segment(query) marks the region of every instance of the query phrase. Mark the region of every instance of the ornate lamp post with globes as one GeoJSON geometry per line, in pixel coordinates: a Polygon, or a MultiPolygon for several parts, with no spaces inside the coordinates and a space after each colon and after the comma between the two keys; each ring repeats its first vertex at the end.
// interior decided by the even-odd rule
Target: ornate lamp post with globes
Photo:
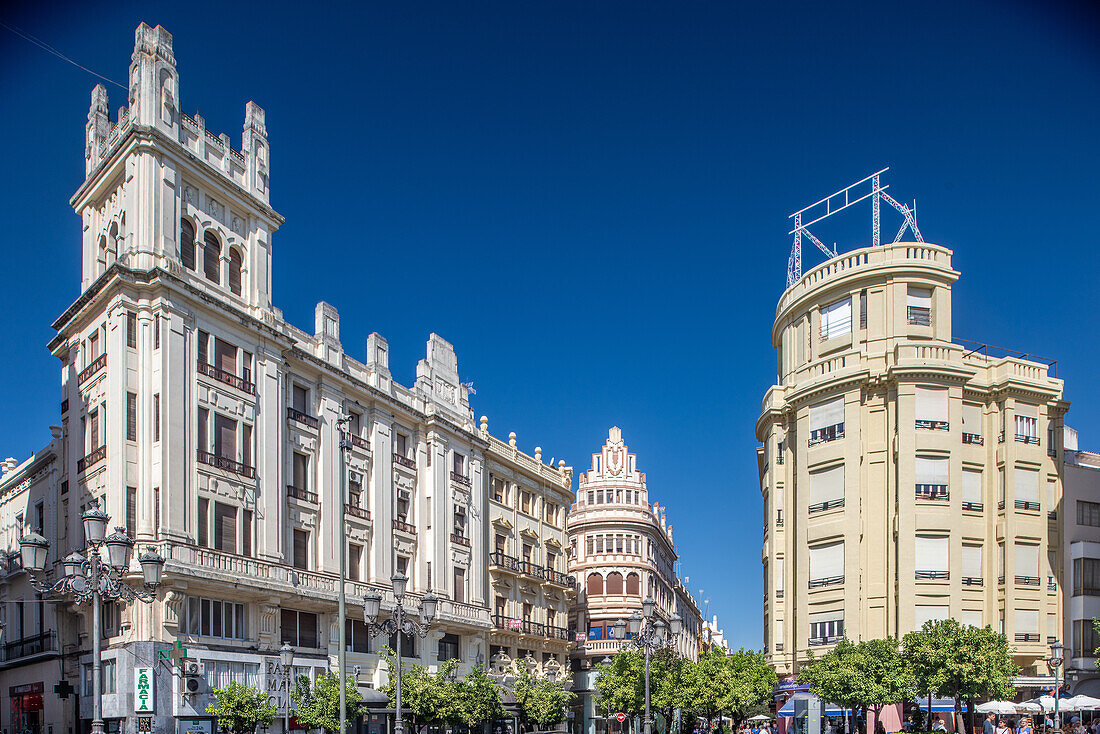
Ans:
{"type": "Polygon", "coordinates": [[[435,616],[438,600],[430,591],[422,597],[419,616],[421,621],[416,621],[405,609],[403,602],[407,587],[408,579],[404,574],[397,572],[391,578],[395,600],[395,606],[389,618],[380,622],[376,621],[379,614],[382,597],[376,592],[369,593],[364,599],[364,617],[369,634],[381,634],[392,635],[396,633],[396,685],[394,734],[403,734],[404,730],[401,708],[401,678],[402,636],[414,634],[420,637],[426,636],[435,616]]]}
{"type": "Polygon", "coordinates": [[[1061,730],[1061,726],[1059,710],[1059,701],[1061,693],[1062,682],[1059,679],[1059,673],[1064,661],[1064,645],[1057,641],[1050,645],[1051,655],[1047,662],[1053,674],[1055,680],[1054,695],[1054,731],[1057,732],[1061,730]]]}
{"type": "MultiPolygon", "coordinates": [[[[655,600],[648,596],[642,603],[643,611],[641,616],[636,611],[629,617],[630,639],[625,643],[643,649],[645,653],[645,699],[644,734],[652,734],[652,725],[650,707],[650,652],[672,646],[682,629],[682,619],[679,614],[673,614],[668,625],[661,618],[654,619],[655,600]]],[[[615,623],[616,635],[617,639],[624,639],[628,622],[621,619],[615,623]]]]}
{"type": "Polygon", "coordinates": [[[43,594],[72,598],[77,604],[92,604],[93,719],[92,734],[103,734],[101,677],[102,671],[101,608],[103,600],[140,601],[151,604],[161,581],[165,560],[151,548],[139,556],[145,588],[133,588],[122,579],[129,569],[134,543],[119,526],[111,535],[104,537],[110,516],[93,505],[82,516],[86,546],[84,554],[75,551],[62,561],[64,575],[52,583],[43,577],[50,541],[35,532],[20,538],[20,550],[23,567],[29,573],[31,586],[43,594]],[[100,552],[106,547],[106,561],[100,552]]]}

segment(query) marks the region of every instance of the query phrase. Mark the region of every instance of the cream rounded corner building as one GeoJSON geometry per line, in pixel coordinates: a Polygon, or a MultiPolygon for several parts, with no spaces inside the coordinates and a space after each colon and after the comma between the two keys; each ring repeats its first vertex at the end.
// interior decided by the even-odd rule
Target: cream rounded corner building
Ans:
{"type": "Polygon", "coordinates": [[[1016,684],[1024,688],[1050,682],[1044,660],[1061,628],[1062,562],[1056,517],[1062,492],[1063,385],[1044,364],[1013,353],[994,357],[990,348],[952,340],[951,288],[960,275],[951,266],[951,250],[929,243],[903,242],[845,252],[808,272],[782,294],[771,336],[778,355],[778,383],[767,390],[756,429],[759,475],[765,513],[763,553],[765,654],[781,677],[795,674],[812,650],[818,657],[844,636],[853,641],[903,635],[929,620],[952,617],[967,625],[989,625],[1006,634],[1022,673],[1016,684]]]}

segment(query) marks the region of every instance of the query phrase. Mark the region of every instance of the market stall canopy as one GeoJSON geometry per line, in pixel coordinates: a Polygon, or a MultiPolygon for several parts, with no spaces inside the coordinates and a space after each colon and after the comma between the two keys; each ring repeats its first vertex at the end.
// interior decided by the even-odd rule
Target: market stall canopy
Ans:
{"type": "Polygon", "coordinates": [[[1086,695],[1077,695],[1060,702],[1060,706],[1066,706],[1068,710],[1080,711],[1083,710],[1093,710],[1100,709],[1100,698],[1091,697],[1086,695]]]}
{"type": "Polygon", "coordinates": [[[974,709],[979,713],[987,714],[992,713],[1000,715],[1013,715],[1017,713],[1016,709],[1017,703],[1009,701],[991,701],[979,705],[974,709]]]}

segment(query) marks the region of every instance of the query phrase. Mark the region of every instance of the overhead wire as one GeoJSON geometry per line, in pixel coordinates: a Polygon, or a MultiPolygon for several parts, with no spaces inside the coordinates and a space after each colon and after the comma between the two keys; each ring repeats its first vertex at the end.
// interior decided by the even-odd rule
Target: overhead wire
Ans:
{"type": "Polygon", "coordinates": [[[0,27],[2,27],[53,55],[67,62],[88,73],[125,90],[126,86],[110,78],[96,72],[84,66],[72,59],[68,57],[53,47],[30,34],[14,27],[0,20],[0,27]]]}

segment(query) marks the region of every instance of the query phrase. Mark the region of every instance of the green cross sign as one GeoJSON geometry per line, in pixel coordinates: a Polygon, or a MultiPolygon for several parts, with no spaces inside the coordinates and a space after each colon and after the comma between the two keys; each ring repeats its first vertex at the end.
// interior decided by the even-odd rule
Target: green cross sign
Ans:
{"type": "Polygon", "coordinates": [[[54,692],[62,699],[66,699],[76,690],[64,678],[54,686],[54,692]]]}
{"type": "Polygon", "coordinates": [[[181,640],[177,640],[172,647],[165,649],[159,651],[159,659],[169,661],[173,666],[178,666],[181,660],[187,657],[187,651],[181,640]]]}

